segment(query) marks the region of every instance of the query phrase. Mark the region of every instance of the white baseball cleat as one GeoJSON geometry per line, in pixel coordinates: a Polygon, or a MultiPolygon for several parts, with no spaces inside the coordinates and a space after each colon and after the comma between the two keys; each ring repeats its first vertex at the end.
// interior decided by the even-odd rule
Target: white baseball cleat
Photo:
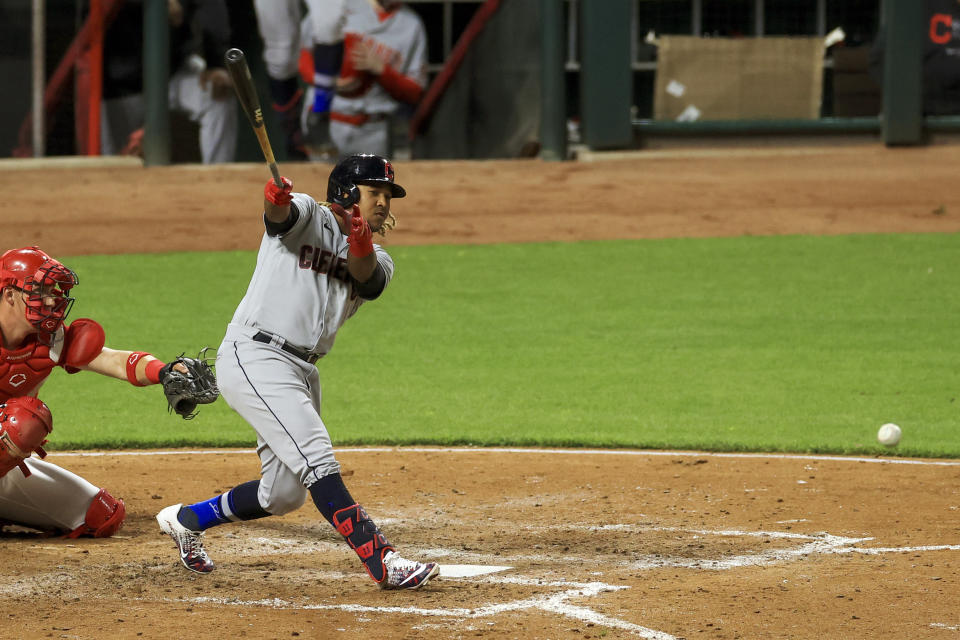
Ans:
{"type": "Polygon", "coordinates": [[[156,519],[162,531],[170,535],[178,548],[181,562],[188,570],[199,573],[208,573],[214,570],[215,566],[213,562],[209,557],[203,547],[203,532],[199,532],[188,529],[179,522],[178,517],[182,504],[176,504],[165,508],[157,514],[156,519]]]}
{"type": "Polygon", "coordinates": [[[380,585],[380,589],[392,589],[396,590],[403,589],[418,589],[426,584],[432,579],[440,575],[440,567],[436,562],[422,563],[405,559],[395,552],[391,551],[385,555],[383,562],[387,572],[387,577],[380,585]]]}

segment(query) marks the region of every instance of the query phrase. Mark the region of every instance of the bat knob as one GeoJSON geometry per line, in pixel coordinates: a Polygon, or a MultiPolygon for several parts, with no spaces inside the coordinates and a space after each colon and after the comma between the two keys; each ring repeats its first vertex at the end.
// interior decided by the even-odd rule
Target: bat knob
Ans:
{"type": "Polygon", "coordinates": [[[244,59],[244,55],[243,51],[238,48],[232,48],[227,50],[225,54],[225,58],[226,62],[231,63],[240,61],[244,59]]]}

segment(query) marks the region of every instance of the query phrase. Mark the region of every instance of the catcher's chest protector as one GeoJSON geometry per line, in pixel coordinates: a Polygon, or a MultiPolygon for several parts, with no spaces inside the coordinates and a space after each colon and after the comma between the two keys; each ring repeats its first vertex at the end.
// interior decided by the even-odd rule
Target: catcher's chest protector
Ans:
{"type": "Polygon", "coordinates": [[[0,349],[0,403],[12,397],[23,396],[35,388],[45,379],[56,364],[50,359],[49,348],[32,340],[28,345],[17,350],[11,351],[4,349],[0,349]]]}

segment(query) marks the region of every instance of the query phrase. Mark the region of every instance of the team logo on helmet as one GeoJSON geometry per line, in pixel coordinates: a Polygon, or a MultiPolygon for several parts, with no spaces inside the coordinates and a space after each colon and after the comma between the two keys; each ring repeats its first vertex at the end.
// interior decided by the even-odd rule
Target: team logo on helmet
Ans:
{"type": "Polygon", "coordinates": [[[343,195],[353,187],[359,184],[369,184],[389,187],[393,198],[403,198],[406,194],[405,189],[394,182],[395,174],[392,164],[385,158],[371,154],[354,154],[343,159],[336,165],[330,175],[328,182],[328,199],[345,207],[343,195]]]}

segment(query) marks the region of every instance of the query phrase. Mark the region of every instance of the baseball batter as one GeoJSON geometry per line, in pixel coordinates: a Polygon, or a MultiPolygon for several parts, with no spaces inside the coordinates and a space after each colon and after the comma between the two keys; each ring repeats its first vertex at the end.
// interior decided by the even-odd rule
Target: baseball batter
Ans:
{"type": "Polygon", "coordinates": [[[215,567],[203,547],[202,532],[219,524],[285,514],[302,506],[308,493],[319,511],[357,553],[370,576],[384,589],[417,589],[439,574],[438,564],[410,561],[400,556],[345,487],[327,430],[320,416],[321,386],[315,362],[331,350],[339,328],[367,301],[377,299],[392,278],[395,266],[387,251],[372,242],[372,232],[385,232],[395,221],[390,211],[392,198],[405,197],[405,190],[394,181],[394,170],[386,159],[372,155],[353,155],[338,163],[329,176],[327,202],[319,203],[304,193],[292,193],[292,182],[285,178],[280,188],[271,180],[265,187],[264,221],[265,229],[251,282],[231,321],[217,355],[218,382],[224,399],[256,430],[262,477],[197,504],[168,506],[156,516],[161,528],[175,540],[184,567],[195,572],[211,572],[215,567]]]}
{"type": "Polygon", "coordinates": [[[52,428],[52,416],[45,404],[32,400],[55,367],[61,367],[69,373],[91,371],[142,386],[159,383],[164,374],[165,364],[146,352],[118,351],[105,347],[104,331],[96,321],[83,318],[64,324],[74,300],[69,294],[79,281],[73,271],[35,246],[6,251],[0,258],[0,402],[0,484],[0,523],[13,524],[73,536],[109,537],[119,529],[125,519],[125,504],[109,493],[62,467],[31,457],[34,448],[19,446],[22,429],[42,423],[48,433],[52,428]],[[18,415],[30,417],[10,420],[18,415]]]}

